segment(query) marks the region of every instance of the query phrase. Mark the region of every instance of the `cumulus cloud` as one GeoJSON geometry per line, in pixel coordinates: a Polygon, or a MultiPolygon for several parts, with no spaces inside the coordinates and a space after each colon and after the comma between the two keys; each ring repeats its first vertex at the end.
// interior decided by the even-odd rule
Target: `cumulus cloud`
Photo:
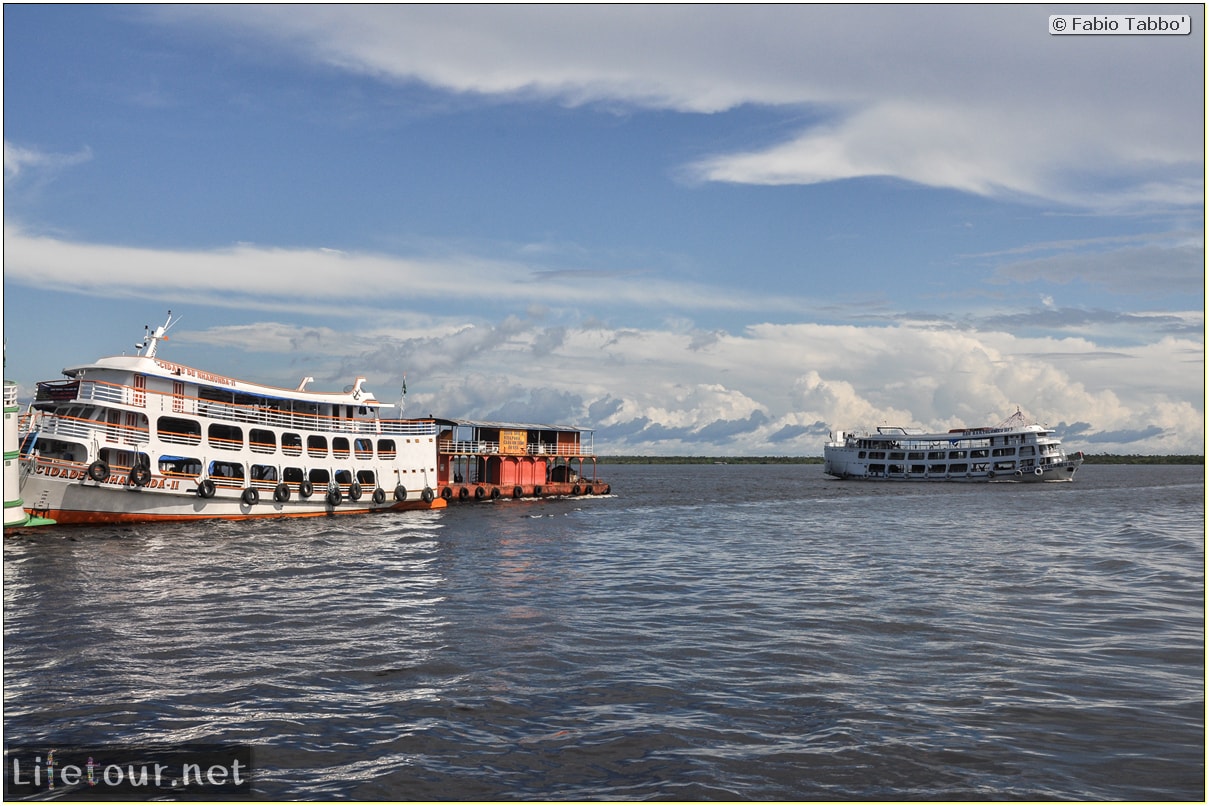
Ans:
{"type": "Polygon", "coordinates": [[[279,43],[297,56],[392,81],[416,81],[461,93],[714,113],[749,104],[803,111],[810,122],[784,141],[704,156],[688,169],[701,180],[763,184],[808,184],[856,177],[886,176],[984,195],[1029,197],[1100,209],[1163,205],[1199,205],[1203,197],[1203,111],[1193,107],[1203,96],[1203,14],[1187,37],[1049,37],[1044,16],[1029,6],[789,6],[464,6],[158,7],[149,12],[171,21],[208,24],[279,43]]]}

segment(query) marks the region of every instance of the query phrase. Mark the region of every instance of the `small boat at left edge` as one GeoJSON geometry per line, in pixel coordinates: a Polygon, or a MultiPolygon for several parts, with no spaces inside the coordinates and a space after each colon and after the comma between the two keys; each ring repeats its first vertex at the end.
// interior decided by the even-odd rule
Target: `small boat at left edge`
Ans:
{"type": "Polygon", "coordinates": [[[310,391],[308,376],[294,390],[240,380],[161,359],[157,351],[175,322],[170,311],[165,325],[146,329],[135,355],[112,356],[62,370],[63,380],[39,382],[28,412],[20,413],[17,384],[5,382],[5,534],[44,524],[99,524],[322,516],[408,510],[437,510],[456,502],[609,493],[609,486],[596,478],[591,431],[574,427],[514,424],[492,430],[472,421],[381,416],[384,407],[358,378],[341,392],[310,391]],[[476,441],[473,452],[448,437],[462,433],[495,435],[497,442],[476,441]]]}

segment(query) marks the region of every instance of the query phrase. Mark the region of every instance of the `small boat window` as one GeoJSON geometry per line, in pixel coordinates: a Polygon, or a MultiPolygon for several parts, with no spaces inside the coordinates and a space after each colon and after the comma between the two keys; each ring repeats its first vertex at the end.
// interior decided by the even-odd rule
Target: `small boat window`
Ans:
{"type": "Polygon", "coordinates": [[[325,437],[318,435],[311,435],[307,437],[307,450],[308,456],[320,458],[327,456],[327,441],[325,437]]]}
{"type": "Polygon", "coordinates": [[[258,453],[273,453],[276,449],[276,435],[271,431],[263,429],[251,429],[249,435],[249,446],[252,451],[258,453]]]}
{"type": "Polygon", "coordinates": [[[286,467],[283,471],[283,481],[290,483],[298,483],[305,480],[306,476],[301,468],[293,467],[286,467]]]}
{"type": "Polygon", "coordinates": [[[1034,446],[1029,445],[1020,448],[1020,456],[1035,456],[1035,450],[1034,446]]]}
{"type": "Polygon", "coordinates": [[[194,478],[200,475],[202,470],[202,462],[198,458],[169,455],[162,455],[159,459],[159,474],[170,477],[183,477],[194,478]]]}
{"type": "Polygon", "coordinates": [[[286,432],[281,435],[281,444],[283,453],[290,456],[299,456],[302,452],[302,441],[300,435],[286,432]]]}
{"type": "Polygon", "coordinates": [[[986,458],[990,455],[987,449],[977,449],[970,452],[970,458],[986,458]]]}
{"type": "Polygon", "coordinates": [[[904,466],[900,465],[890,464],[887,471],[891,474],[902,474],[904,471],[904,466]]]}
{"type": "Polygon", "coordinates": [[[927,460],[942,460],[946,459],[944,451],[932,451],[927,454],[927,460]]]}
{"type": "Polygon", "coordinates": [[[908,460],[920,460],[924,459],[924,452],[910,452],[908,456],[908,460]]]}
{"type": "Polygon", "coordinates": [[[212,461],[209,467],[209,476],[217,486],[239,488],[243,487],[244,468],[241,462],[212,461]]]}
{"type": "Polygon", "coordinates": [[[1014,456],[1016,452],[1016,448],[997,448],[993,450],[992,455],[997,457],[1002,456],[1014,456]]]}
{"type": "Polygon", "coordinates": [[[960,463],[956,464],[951,464],[949,469],[951,473],[963,473],[968,472],[968,465],[964,463],[960,463]]]}
{"type": "Polygon", "coordinates": [[[902,452],[891,452],[889,456],[889,460],[901,460],[905,459],[905,454],[902,452]]]}
{"type": "Polygon", "coordinates": [[[211,446],[225,450],[239,450],[243,448],[243,433],[239,427],[215,423],[208,427],[208,439],[211,446]]]}
{"type": "Polygon", "coordinates": [[[356,458],[364,460],[372,459],[373,450],[372,441],[369,439],[359,438],[354,440],[354,450],[356,458]]]}
{"type": "Polygon", "coordinates": [[[954,450],[949,452],[949,459],[962,459],[967,458],[967,452],[964,450],[954,450]]]}
{"type": "Polygon", "coordinates": [[[866,457],[866,451],[859,451],[858,456],[859,459],[865,459],[866,457]]]}
{"type": "Polygon", "coordinates": [[[946,472],[946,465],[942,464],[934,464],[929,467],[928,473],[933,474],[942,474],[946,472]]]}
{"type": "Polygon", "coordinates": [[[926,472],[926,466],[922,464],[915,464],[911,466],[910,473],[922,473],[926,472]]]}
{"type": "Polygon", "coordinates": [[[378,455],[380,459],[394,459],[396,455],[396,448],[395,441],[391,439],[379,439],[378,444],[378,455]]]}
{"type": "Polygon", "coordinates": [[[357,472],[357,481],[363,485],[375,485],[376,481],[374,472],[369,470],[362,470],[357,472]]]}
{"type": "Polygon", "coordinates": [[[313,469],[309,471],[308,480],[312,482],[312,484],[320,484],[325,485],[329,483],[331,479],[328,469],[313,469]]]}
{"type": "Polygon", "coordinates": [[[159,437],[163,442],[186,445],[199,445],[201,438],[201,428],[198,422],[186,419],[170,417],[160,417],[157,422],[157,430],[159,437]]]}
{"type": "Polygon", "coordinates": [[[875,474],[880,474],[885,473],[885,464],[870,464],[869,467],[869,472],[875,474]]]}
{"type": "Polygon", "coordinates": [[[885,459],[886,457],[884,451],[872,451],[869,455],[869,459],[885,459]]]}
{"type": "Polygon", "coordinates": [[[349,440],[344,437],[334,437],[332,440],[332,453],[335,458],[348,458],[350,453],[349,440]]]}
{"type": "Polygon", "coordinates": [[[269,481],[273,482],[277,481],[277,469],[275,466],[254,464],[251,468],[251,479],[257,481],[269,481]]]}
{"type": "Polygon", "coordinates": [[[335,474],[335,480],[338,484],[345,485],[352,483],[352,476],[351,471],[344,469],[341,470],[337,470],[335,474]]]}

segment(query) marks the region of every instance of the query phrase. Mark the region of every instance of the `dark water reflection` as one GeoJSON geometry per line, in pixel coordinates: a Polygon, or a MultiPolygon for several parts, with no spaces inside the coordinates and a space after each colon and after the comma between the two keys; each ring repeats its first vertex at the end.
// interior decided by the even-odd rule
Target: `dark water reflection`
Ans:
{"type": "Polygon", "coordinates": [[[5,540],[5,741],[27,745],[241,741],[255,745],[256,794],[271,798],[450,799],[1204,799],[1204,488],[1201,468],[1087,466],[1072,485],[886,486],[825,481],[818,466],[605,466],[617,496],[554,502],[499,502],[429,514],[372,518],[59,531],[5,540]]]}

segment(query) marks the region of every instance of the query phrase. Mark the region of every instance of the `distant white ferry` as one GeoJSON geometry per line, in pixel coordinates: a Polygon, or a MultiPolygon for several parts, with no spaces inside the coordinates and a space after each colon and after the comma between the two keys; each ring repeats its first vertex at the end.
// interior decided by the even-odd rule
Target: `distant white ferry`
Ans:
{"type": "Polygon", "coordinates": [[[948,481],[977,482],[1000,481],[1029,482],[1072,481],[1083,460],[1081,451],[1066,455],[1053,430],[1031,423],[1018,411],[997,427],[954,429],[946,433],[930,433],[899,427],[879,427],[876,434],[838,431],[824,446],[824,473],[838,478],[887,481],[948,481]]]}

